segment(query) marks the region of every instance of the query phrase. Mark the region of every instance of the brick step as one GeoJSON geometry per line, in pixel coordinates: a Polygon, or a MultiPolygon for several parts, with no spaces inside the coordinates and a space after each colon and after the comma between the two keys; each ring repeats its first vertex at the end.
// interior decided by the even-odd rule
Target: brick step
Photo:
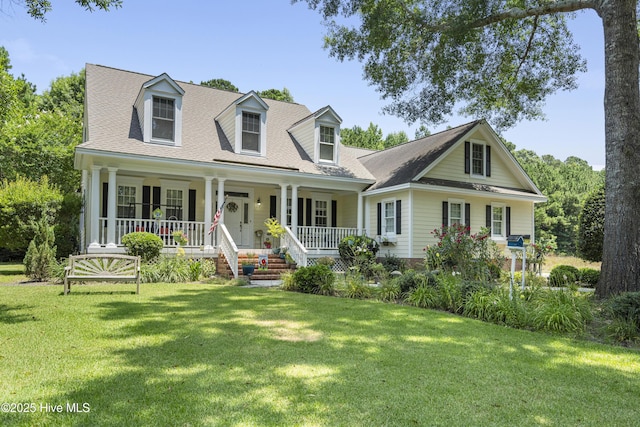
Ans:
{"type": "MultiPolygon", "coordinates": [[[[281,275],[281,274],[292,271],[292,266],[286,263],[286,261],[275,254],[270,254],[268,258],[268,269],[262,270],[258,268],[258,258],[256,255],[253,260],[255,268],[250,280],[279,280],[281,275]]],[[[223,256],[218,265],[218,272],[221,276],[230,277],[232,276],[231,270],[223,256]]],[[[240,254],[238,260],[238,277],[245,277],[242,273],[242,262],[246,262],[249,258],[244,254],[240,254]]]]}

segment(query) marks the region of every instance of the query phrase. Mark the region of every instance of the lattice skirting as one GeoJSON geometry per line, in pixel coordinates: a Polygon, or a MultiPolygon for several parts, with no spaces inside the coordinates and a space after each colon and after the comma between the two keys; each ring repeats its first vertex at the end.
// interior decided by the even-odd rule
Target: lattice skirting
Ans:
{"type": "MultiPolygon", "coordinates": [[[[334,264],[331,267],[332,271],[339,273],[345,273],[348,269],[348,265],[339,257],[329,257],[334,260],[334,264]]],[[[322,257],[315,258],[307,257],[307,266],[319,265],[319,260],[323,258],[327,258],[327,255],[322,257]]]]}

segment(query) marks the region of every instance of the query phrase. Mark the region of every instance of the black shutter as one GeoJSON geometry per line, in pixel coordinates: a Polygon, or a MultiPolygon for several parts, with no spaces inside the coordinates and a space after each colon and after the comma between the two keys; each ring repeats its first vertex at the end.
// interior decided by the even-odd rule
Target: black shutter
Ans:
{"type": "Polygon", "coordinates": [[[382,213],[382,205],[381,203],[377,203],[377,235],[381,235],[382,233],[382,217],[381,219],[382,213]]]}
{"type": "Polygon", "coordinates": [[[154,186],[152,192],[153,206],[153,210],[157,209],[161,207],[161,187],[158,187],[154,186]]]}
{"type": "Polygon", "coordinates": [[[465,220],[466,234],[470,234],[471,223],[470,222],[470,212],[471,208],[470,207],[470,203],[465,203],[465,220]]]}
{"type": "Polygon", "coordinates": [[[312,199],[306,199],[306,216],[305,221],[306,219],[306,225],[309,226],[313,225],[312,222],[312,199]]]}
{"type": "Polygon", "coordinates": [[[470,142],[465,140],[464,166],[464,173],[466,174],[470,174],[470,142]]]}
{"type": "Polygon", "coordinates": [[[401,221],[402,217],[401,200],[396,200],[396,213],[395,211],[396,217],[396,234],[401,234],[401,221]]]}
{"type": "Polygon", "coordinates": [[[491,205],[486,205],[486,226],[490,231],[492,227],[491,221],[492,213],[492,209],[491,205]]]}
{"type": "Polygon", "coordinates": [[[194,189],[189,189],[188,210],[188,221],[195,221],[196,219],[196,190],[194,189]]]}
{"type": "Polygon", "coordinates": [[[337,227],[337,202],[336,200],[332,200],[331,203],[331,227],[337,227]]]}
{"type": "Polygon", "coordinates": [[[303,226],[304,225],[303,221],[304,215],[304,199],[302,198],[298,198],[298,211],[297,215],[298,215],[297,221],[297,225],[299,226],[303,226]]]}
{"type": "Polygon", "coordinates": [[[270,218],[276,218],[277,216],[277,199],[275,195],[271,195],[270,198],[269,213],[270,211],[270,218]]]}
{"type": "Polygon", "coordinates": [[[442,204],[442,226],[444,227],[448,226],[448,203],[447,201],[443,201],[442,204]]]}
{"type": "Polygon", "coordinates": [[[485,175],[488,177],[492,176],[491,175],[491,147],[487,145],[485,149],[486,156],[485,169],[485,175]]]}
{"type": "Polygon", "coordinates": [[[107,182],[103,182],[102,189],[103,187],[102,196],[102,217],[107,217],[108,213],[108,195],[109,187],[107,182]]]}
{"type": "Polygon", "coordinates": [[[142,219],[151,219],[151,186],[143,186],[142,189],[142,219]]]}
{"type": "Polygon", "coordinates": [[[507,237],[511,235],[511,209],[510,207],[506,207],[506,220],[505,218],[506,224],[506,235],[507,237]]]}

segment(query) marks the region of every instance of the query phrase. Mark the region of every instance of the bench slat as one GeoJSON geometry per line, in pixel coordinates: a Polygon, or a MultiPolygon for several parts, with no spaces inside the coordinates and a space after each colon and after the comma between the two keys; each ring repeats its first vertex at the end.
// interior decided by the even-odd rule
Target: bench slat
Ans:
{"type": "Polygon", "coordinates": [[[70,281],[136,281],[137,285],[136,293],[139,294],[140,276],[140,257],[116,254],[87,254],[85,255],[77,255],[69,257],[69,265],[65,267],[64,290],[65,295],[69,293],[70,289],[70,281]]]}

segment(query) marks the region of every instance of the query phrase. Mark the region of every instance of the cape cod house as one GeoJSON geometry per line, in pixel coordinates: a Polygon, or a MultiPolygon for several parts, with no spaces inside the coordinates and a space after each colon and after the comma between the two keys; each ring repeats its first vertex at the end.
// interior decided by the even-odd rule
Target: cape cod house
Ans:
{"type": "Polygon", "coordinates": [[[311,264],[318,257],[337,254],[338,241],[349,234],[367,234],[385,243],[380,254],[390,253],[406,259],[422,258],[424,245],[434,242],[430,232],[443,224],[466,223],[474,232],[485,226],[491,227],[493,239],[504,246],[509,234],[528,234],[534,239],[534,204],[546,200],[487,123],[476,121],[382,151],[372,152],[340,144],[341,117],[329,105],[312,112],[303,105],[263,99],[254,92],[243,94],[175,81],[167,74],[152,76],[90,64],[86,66],[84,142],[76,148],[75,167],[81,171],[85,205],[81,227],[83,246],[87,252],[122,252],[121,237],[132,231],[149,231],[159,235],[169,250],[176,247],[171,232],[182,229],[187,236],[187,250],[194,255],[216,257],[222,253],[231,265],[236,264],[239,251],[257,252],[277,243],[286,246],[299,265],[311,264]],[[266,232],[264,221],[272,216],[288,227],[280,242],[274,242],[266,232]],[[226,200],[218,226],[213,234],[208,233],[217,209],[226,200]]]}

